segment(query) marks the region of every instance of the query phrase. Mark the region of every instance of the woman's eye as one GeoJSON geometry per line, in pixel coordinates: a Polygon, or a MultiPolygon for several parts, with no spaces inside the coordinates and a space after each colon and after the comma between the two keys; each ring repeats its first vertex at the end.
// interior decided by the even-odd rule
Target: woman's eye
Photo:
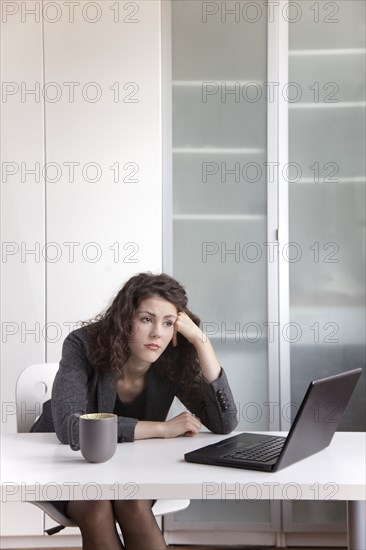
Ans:
{"type": "Polygon", "coordinates": [[[143,317],[142,319],[141,317],[141,321],[145,323],[147,323],[151,321],[151,318],[147,317],[143,317]]]}
{"type": "Polygon", "coordinates": [[[173,326],[173,322],[171,321],[166,321],[166,326],[170,327],[173,326]]]}

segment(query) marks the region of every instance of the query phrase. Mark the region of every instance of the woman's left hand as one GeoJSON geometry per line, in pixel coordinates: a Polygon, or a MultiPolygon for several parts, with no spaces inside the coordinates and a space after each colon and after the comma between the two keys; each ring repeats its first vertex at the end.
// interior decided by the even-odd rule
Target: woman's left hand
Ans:
{"type": "Polygon", "coordinates": [[[174,326],[173,342],[173,346],[176,347],[177,345],[177,332],[181,333],[191,344],[195,345],[199,341],[205,341],[206,337],[201,330],[192,320],[185,312],[179,312],[176,320],[174,326]]]}

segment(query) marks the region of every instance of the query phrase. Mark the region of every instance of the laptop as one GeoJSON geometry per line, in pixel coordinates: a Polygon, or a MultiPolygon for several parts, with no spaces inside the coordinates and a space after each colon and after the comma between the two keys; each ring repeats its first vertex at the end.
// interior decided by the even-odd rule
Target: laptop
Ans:
{"type": "Polygon", "coordinates": [[[312,455],[326,448],[330,443],[352,394],[363,369],[359,368],[328,377],[313,381],[309,385],[287,437],[282,437],[252,433],[242,433],[226,439],[214,444],[203,447],[185,454],[184,458],[188,462],[273,472],[283,468],[312,455]]]}

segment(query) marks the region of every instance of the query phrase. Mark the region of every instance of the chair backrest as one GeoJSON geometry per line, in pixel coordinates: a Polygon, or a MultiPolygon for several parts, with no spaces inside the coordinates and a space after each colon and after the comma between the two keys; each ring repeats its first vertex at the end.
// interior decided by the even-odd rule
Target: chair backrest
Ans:
{"type": "Polygon", "coordinates": [[[35,421],[42,411],[42,406],[44,402],[51,398],[52,385],[57,371],[59,367],[59,363],[43,363],[39,364],[32,364],[25,368],[19,375],[16,385],[17,424],[17,432],[28,432],[35,421]]]}

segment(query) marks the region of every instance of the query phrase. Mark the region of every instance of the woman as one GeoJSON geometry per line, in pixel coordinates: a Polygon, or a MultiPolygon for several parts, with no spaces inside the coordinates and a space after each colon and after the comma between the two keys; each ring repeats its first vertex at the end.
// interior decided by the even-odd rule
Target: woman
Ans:
{"type": "MultiPolygon", "coordinates": [[[[131,278],[119,292],[105,313],[69,334],[64,343],[60,367],[55,379],[52,392],[52,413],[53,427],[61,443],[68,443],[67,428],[69,415],[74,412],[113,412],[118,415],[118,442],[126,442],[149,438],[167,438],[197,435],[202,424],[215,433],[228,433],[237,426],[236,408],[224,371],[220,366],[210,342],[199,327],[199,319],[188,310],[185,290],[177,281],[165,274],[157,275],[142,273],[131,278]],[[166,421],[168,411],[176,395],[189,411],[166,421]]],[[[151,509],[152,502],[140,500],[125,501],[73,501],[62,503],[64,513],[80,527],[84,550],[111,550],[123,548],[115,527],[115,520],[120,525],[126,550],[158,550],[167,548],[151,509]]],[[[51,431],[44,416],[32,431],[51,431]]]]}

